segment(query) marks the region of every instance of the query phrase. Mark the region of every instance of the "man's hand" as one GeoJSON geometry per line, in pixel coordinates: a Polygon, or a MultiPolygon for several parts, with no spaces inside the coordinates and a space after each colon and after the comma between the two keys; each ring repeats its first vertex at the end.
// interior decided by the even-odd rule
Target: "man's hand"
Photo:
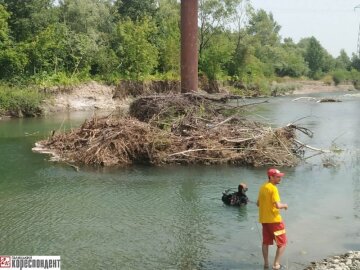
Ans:
{"type": "Polygon", "coordinates": [[[284,203],[278,202],[275,203],[276,208],[280,209],[284,209],[287,210],[288,209],[288,205],[284,203]]]}

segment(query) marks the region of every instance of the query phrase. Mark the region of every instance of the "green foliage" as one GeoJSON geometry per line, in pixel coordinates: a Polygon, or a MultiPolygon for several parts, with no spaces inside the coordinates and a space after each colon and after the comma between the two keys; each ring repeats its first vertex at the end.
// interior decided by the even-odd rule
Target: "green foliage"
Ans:
{"type": "Polygon", "coordinates": [[[180,63],[179,59],[180,53],[180,30],[179,26],[180,16],[180,10],[179,5],[176,0],[164,0],[159,2],[160,3],[156,19],[158,29],[157,36],[155,42],[155,46],[157,46],[159,53],[159,62],[158,71],[162,73],[175,74],[179,74],[180,70],[180,63]]]}
{"type": "Polygon", "coordinates": [[[360,59],[358,55],[353,54],[352,57],[351,63],[351,67],[357,70],[358,71],[360,71],[360,59]]]}
{"type": "Polygon", "coordinates": [[[332,78],[335,84],[336,85],[337,85],[344,81],[350,77],[347,71],[345,70],[335,70],[332,74],[332,78]]]}
{"type": "Polygon", "coordinates": [[[16,46],[18,47],[9,47],[0,51],[0,79],[5,79],[10,80],[19,76],[24,75],[25,68],[28,62],[28,59],[21,46],[16,46]]]}
{"type": "Polygon", "coordinates": [[[61,85],[62,86],[70,86],[77,85],[81,82],[83,82],[87,80],[86,74],[78,74],[77,76],[73,76],[63,71],[62,71],[55,73],[51,74],[45,73],[47,72],[38,73],[30,78],[31,82],[41,87],[42,88],[61,85]]]}
{"type": "Polygon", "coordinates": [[[270,12],[269,14],[264,10],[261,9],[252,13],[250,18],[249,25],[247,29],[247,33],[255,38],[259,42],[261,46],[267,45],[274,46],[280,43],[280,39],[279,32],[281,27],[277,23],[270,12]]]}
{"type": "Polygon", "coordinates": [[[335,81],[333,76],[327,75],[323,77],[322,80],[324,83],[324,84],[329,86],[332,85],[332,84],[334,81],[336,85],[337,85],[336,81],[335,81]]]}
{"type": "Polygon", "coordinates": [[[10,15],[6,10],[4,6],[0,4],[0,48],[1,50],[5,46],[9,39],[9,33],[8,20],[10,16],[10,15]]]}
{"type": "Polygon", "coordinates": [[[14,0],[0,0],[0,4],[4,5],[6,9],[11,15],[9,19],[9,26],[11,30],[12,35],[16,41],[25,41],[44,29],[47,25],[56,22],[58,19],[57,14],[57,10],[53,4],[53,0],[28,0],[24,1],[14,0]]]}
{"type": "Polygon", "coordinates": [[[157,32],[157,28],[154,22],[149,19],[151,18],[145,18],[143,21],[134,22],[128,19],[123,21],[118,24],[116,35],[118,42],[116,52],[120,60],[120,72],[132,79],[138,80],[152,73],[158,64],[158,50],[156,46],[152,44],[151,39],[157,32]]]}
{"type": "Polygon", "coordinates": [[[9,112],[17,116],[25,115],[26,116],[33,116],[37,115],[41,112],[40,105],[41,102],[44,98],[44,94],[41,93],[33,89],[16,88],[10,87],[4,85],[0,85],[0,114],[3,114],[9,112]]]}
{"type": "Polygon", "coordinates": [[[34,38],[28,45],[27,50],[28,50],[29,60],[28,68],[29,72],[34,74],[39,73],[43,73],[45,72],[49,74],[56,73],[64,70],[66,65],[65,61],[67,57],[67,36],[68,28],[63,24],[57,24],[59,23],[50,25],[36,36],[34,38]]]}
{"type": "Polygon", "coordinates": [[[97,57],[92,59],[91,66],[90,74],[95,76],[96,75],[107,76],[105,75],[116,73],[117,67],[120,65],[119,60],[115,52],[110,48],[103,47],[97,52],[97,57]]]}
{"type": "Polygon", "coordinates": [[[156,7],[155,0],[117,0],[115,5],[116,5],[119,13],[123,18],[127,17],[134,21],[142,20],[146,17],[153,17],[156,11],[156,7]]]}
{"type": "Polygon", "coordinates": [[[85,33],[91,37],[96,42],[101,38],[103,33],[111,33],[114,27],[114,23],[115,15],[112,9],[111,0],[60,0],[60,17],[63,23],[72,31],[76,33],[85,33]]]}
{"type": "Polygon", "coordinates": [[[199,20],[200,24],[199,31],[199,59],[203,58],[202,55],[203,51],[209,46],[217,33],[222,32],[226,30],[226,26],[232,23],[231,18],[237,13],[240,4],[243,0],[228,0],[224,1],[218,0],[199,0],[199,20]]]}
{"type": "Polygon", "coordinates": [[[285,47],[285,46],[278,49],[278,58],[276,62],[274,63],[275,69],[275,71],[277,75],[282,77],[286,76],[295,77],[299,77],[308,73],[308,67],[304,59],[301,55],[300,51],[296,48],[290,47],[285,47]]]}
{"type": "Polygon", "coordinates": [[[230,62],[232,55],[233,50],[234,52],[234,44],[230,42],[229,38],[223,34],[215,37],[214,42],[211,43],[204,51],[201,58],[199,59],[200,63],[200,68],[206,75],[210,80],[216,80],[222,78],[227,75],[227,70],[226,72],[225,66],[230,62]]]}
{"type": "Polygon", "coordinates": [[[322,47],[320,43],[315,37],[312,37],[307,39],[300,41],[299,46],[304,48],[304,60],[308,63],[309,71],[309,76],[314,79],[320,79],[324,73],[328,72],[334,69],[335,65],[335,62],[331,55],[322,47]]]}
{"type": "Polygon", "coordinates": [[[315,79],[320,79],[317,77],[321,74],[322,70],[322,67],[324,59],[324,53],[323,49],[317,39],[313,37],[311,37],[307,46],[306,49],[304,57],[305,61],[308,63],[310,71],[309,76],[315,79]]]}
{"type": "MultiPolygon", "coordinates": [[[[180,75],[180,0],[38,0],[0,0],[0,80],[16,84],[34,84],[45,86],[60,84],[69,85],[92,79],[115,83],[122,79],[144,80],[173,79],[178,80],[180,75]]],[[[279,93],[292,88],[288,85],[278,85],[270,87],[270,82],[282,77],[301,78],[306,75],[313,79],[325,79],[330,83],[333,79],[336,84],[346,81],[352,81],[355,85],[359,85],[360,58],[355,54],[350,59],[343,49],[336,59],[326,51],[315,37],[305,38],[296,44],[289,38],[281,39],[279,34],[280,26],[274,19],[273,15],[263,10],[254,10],[248,0],[199,0],[199,72],[211,80],[232,80],[243,86],[244,91],[253,91],[257,93],[279,93]]]]}
{"type": "Polygon", "coordinates": [[[259,59],[254,56],[250,54],[245,60],[244,64],[243,69],[239,70],[239,72],[237,75],[238,80],[242,81],[246,84],[250,84],[255,81],[259,79],[261,81],[265,79],[264,72],[265,68],[266,70],[266,65],[259,60],[259,59]]]}
{"type": "Polygon", "coordinates": [[[349,75],[352,82],[355,88],[355,89],[360,90],[360,72],[354,69],[353,69],[348,73],[350,73],[349,75]]]}
{"type": "Polygon", "coordinates": [[[338,69],[344,69],[349,71],[351,68],[351,61],[349,57],[346,53],[345,50],[342,49],[340,52],[340,54],[335,60],[335,68],[338,69]]]}

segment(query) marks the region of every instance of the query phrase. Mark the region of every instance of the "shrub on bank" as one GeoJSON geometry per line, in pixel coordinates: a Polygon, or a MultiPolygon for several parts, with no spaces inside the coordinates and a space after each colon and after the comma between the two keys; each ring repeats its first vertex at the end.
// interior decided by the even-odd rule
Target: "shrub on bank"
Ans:
{"type": "Polygon", "coordinates": [[[337,70],[333,72],[332,77],[335,84],[336,85],[337,85],[344,81],[345,80],[349,79],[349,73],[345,70],[337,70]]]}
{"type": "Polygon", "coordinates": [[[0,85],[0,115],[5,115],[6,114],[18,117],[27,116],[36,116],[41,114],[41,110],[40,106],[41,102],[44,98],[44,94],[41,93],[37,90],[30,88],[15,88],[7,86],[0,85]]]}

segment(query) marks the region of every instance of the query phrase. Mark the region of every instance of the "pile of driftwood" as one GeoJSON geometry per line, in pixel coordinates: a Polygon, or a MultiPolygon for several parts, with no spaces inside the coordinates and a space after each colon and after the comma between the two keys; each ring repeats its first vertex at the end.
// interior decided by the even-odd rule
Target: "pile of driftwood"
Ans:
{"type": "Polygon", "coordinates": [[[49,150],[61,157],[64,161],[86,164],[108,166],[124,166],[132,164],[150,164],[157,165],[173,163],[184,164],[220,164],[224,163],[257,166],[293,166],[298,163],[303,153],[303,147],[295,140],[295,129],[299,128],[293,125],[277,128],[272,128],[256,122],[248,121],[241,117],[241,106],[235,108],[198,95],[173,95],[169,96],[140,97],[131,104],[129,116],[121,117],[110,116],[103,118],[95,118],[85,121],[81,127],[66,133],[58,134],[38,143],[43,149],[49,150]]]}

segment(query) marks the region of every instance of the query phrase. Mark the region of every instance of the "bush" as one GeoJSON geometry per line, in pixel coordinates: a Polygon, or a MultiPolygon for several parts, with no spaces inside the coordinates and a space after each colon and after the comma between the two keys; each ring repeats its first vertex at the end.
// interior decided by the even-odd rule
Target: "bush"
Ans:
{"type": "Polygon", "coordinates": [[[28,61],[27,56],[20,51],[17,50],[12,48],[9,48],[2,51],[0,51],[0,79],[10,79],[16,76],[22,75],[24,72],[25,67],[28,61]]]}
{"type": "Polygon", "coordinates": [[[351,80],[355,88],[355,89],[360,90],[360,72],[354,69],[352,69],[349,73],[350,80],[351,80]]]}
{"type": "Polygon", "coordinates": [[[41,114],[41,110],[40,106],[41,102],[44,98],[44,94],[43,94],[38,91],[34,89],[24,89],[16,88],[0,85],[0,113],[4,114],[5,113],[9,113],[15,116],[21,117],[22,116],[35,116],[41,114]]]}
{"type": "Polygon", "coordinates": [[[289,82],[277,83],[276,82],[271,85],[271,95],[274,96],[282,95],[288,93],[292,92],[297,89],[300,88],[301,84],[289,82]]]}
{"type": "Polygon", "coordinates": [[[339,84],[345,80],[349,77],[346,71],[344,70],[338,70],[334,72],[333,71],[332,77],[335,84],[336,85],[338,85],[339,84]]]}
{"type": "MultiPolygon", "coordinates": [[[[324,84],[329,86],[332,85],[333,81],[334,83],[333,76],[327,75],[323,77],[322,80],[324,83],[324,84]]],[[[335,84],[337,85],[336,82],[335,84]]]]}

